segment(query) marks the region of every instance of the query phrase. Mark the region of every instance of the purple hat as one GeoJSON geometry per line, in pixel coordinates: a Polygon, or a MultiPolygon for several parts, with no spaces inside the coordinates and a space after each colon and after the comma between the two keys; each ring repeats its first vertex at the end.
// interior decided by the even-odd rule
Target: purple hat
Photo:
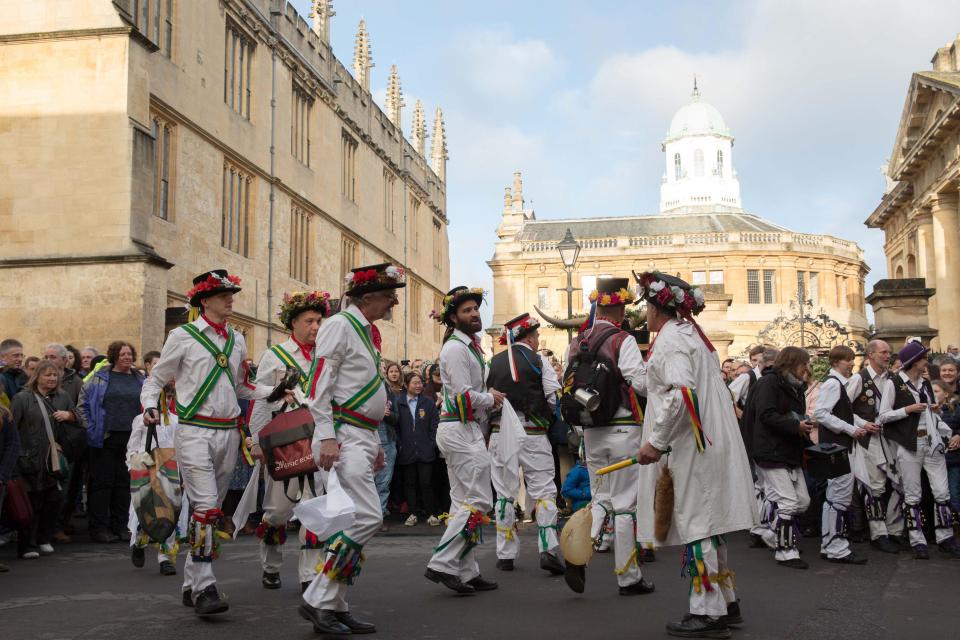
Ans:
{"type": "Polygon", "coordinates": [[[899,352],[898,356],[901,362],[902,368],[906,371],[915,361],[929,352],[928,348],[923,346],[919,341],[910,341],[903,346],[899,352]]]}

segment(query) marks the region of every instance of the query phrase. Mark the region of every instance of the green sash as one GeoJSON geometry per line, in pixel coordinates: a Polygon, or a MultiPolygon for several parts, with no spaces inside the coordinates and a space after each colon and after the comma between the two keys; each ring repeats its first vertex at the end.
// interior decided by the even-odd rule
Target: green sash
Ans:
{"type": "Polygon", "coordinates": [[[222,351],[203,333],[192,324],[186,324],[181,327],[214,357],[214,365],[204,380],[188,407],[180,404],[179,399],[176,403],[178,415],[183,420],[189,420],[196,414],[200,407],[206,400],[224,372],[225,372],[232,386],[235,386],[233,373],[230,369],[229,359],[235,345],[235,335],[232,328],[228,328],[228,340],[222,351]]]}
{"type": "Polygon", "coordinates": [[[357,334],[369,352],[375,363],[376,373],[374,377],[356,393],[342,404],[334,406],[334,416],[338,424],[345,423],[368,428],[370,426],[357,424],[357,420],[348,419],[353,411],[359,408],[375,395],[383,381],[380,372],[381,356],[374,346],[365,328],[352,314],[345,312],[338,314],[344,316],[357,334]]]}
{"type": "Polygon", "coordinates": [[[309,372],[305,373],[293,356],[280,345],[273,345],[270,349],[287,368],[294,368],[300,373],[299,384],[305,395],[309,393],[309,385],[315,374],[318,364],[318,359],[314,358],[309,372]]]}

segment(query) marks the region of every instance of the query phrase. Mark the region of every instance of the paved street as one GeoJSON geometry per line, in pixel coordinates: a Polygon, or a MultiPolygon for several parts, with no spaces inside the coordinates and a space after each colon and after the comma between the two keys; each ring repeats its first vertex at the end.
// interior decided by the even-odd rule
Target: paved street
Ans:
{"type": "MultiPolygon", "coordinates": [[[[535,567],[534,532],[527,527],[516,572],[509,574],[495,572],[491,530],[480,553],[484,574],[501,582],[499,591],[460,598],[421,577],[438,530],[421,525],[412,531],[395,525],[395,533],[378,536],[368,548],[363,574],[351,592],[354,613],[379,624],[378,638],[465,638],[574,637],[583,638],[664,637],[663,624],[683,613],[688,582],[679,577],[679,552],[673,548],[660,551],[657,562],[646,566],[645,575],[657,583],[656,594],[621,598],[616,592],[611,554],[596,554],[589,568],[587,592],[580,596],[569,591],[560,578],[549,578],[535,567]]],[[[284,587],[279,592],[261,589],[255,540],[247,537],[228,545],[216,568],[221,587],[230,596],[231,612],[215,620],[199,620],[179,603],[180,577],[160,577],[152,553],[144,570],[132,568],[125,545],[74,544],[52,556],[29,562],[14,560],[11,545],[0,548],[0,560],[12,565],[12,572],[0,575],[0,625],[4,640],[193,638],[241,640],[259,638],[314,638],[311,627],[297,616],[298,591],[294,563],[288,562],[283,571],[284,587]]],[[[866,544],[857,549],[870,555],[868,566],[848,567],[822,562],[816,555],[815,540],[803,539],[804,556],[813,566],[806,572],[778,568],[767,552],[747,548],[745,535],[731,536],[731,556],[746,622],[733,637],[817,639],[836,638],[956,638],[957,574],[960,562],[946,560],[934,551],[929,562],[917,562],[905,554],[895,557],[871,552],[866,544]]]]}

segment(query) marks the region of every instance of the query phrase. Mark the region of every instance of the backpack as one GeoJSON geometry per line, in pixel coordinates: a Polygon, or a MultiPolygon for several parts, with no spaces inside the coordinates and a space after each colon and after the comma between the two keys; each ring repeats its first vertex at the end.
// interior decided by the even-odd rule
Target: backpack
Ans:
{"type": "Polygon", "coordinates": [[[606,341],[621,331],[618,327],[611,327],[598,334],[592,334],[580,342],[578,349],[571,357],[564,374],[564,381],[560,404],[562,418],[569,424],[586,427],[609,425],[621,405],[624,380],[618,366],[608,358],[597,353],[606,341]],[[576,398],[575,393],[580,389],[596,391],[599,395],[601,404],[593,411],[588,412],[576,398]]]}
{"type": "Polygon", "coordinates": [[[299,479],[301,497],[306,480],[317,495],[313,485],[313,473],[318,470],[312,451],[312,444],[314,429],[314,420],[308,409],[302,407],[286,413],[283,409],[258,433],[259,442],[266,460],[266,469],[273,481],[284,481],[284,493],[295,503],[298,499],[290,498],[287,493],[290,480],[299,479]]]}

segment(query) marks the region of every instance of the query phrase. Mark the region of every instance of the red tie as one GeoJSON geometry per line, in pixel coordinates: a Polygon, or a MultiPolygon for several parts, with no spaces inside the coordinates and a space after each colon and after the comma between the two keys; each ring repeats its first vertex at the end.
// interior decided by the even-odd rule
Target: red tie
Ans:
{"type": "Polygon", "coordinates": [[[226,340],[228,339],[228,334],[225,323],[220,324],[212,322],[205,314],[201,314],[203,318],[215,331],[219,336],[226,340]]]}
{"type": "Polygon", "coordinates": [[[298,341],[295,337],[291,337],[294,342],[297,346],[306,361],[312,362],[315,343],[302,343],[298,341]]]}
{"type": "Polygon", "coordinates": [[[377,351],[381,353],[382,339],[381,334],[379,329],[375,324],[371,323],[371,329],[372,341],[377,351]]]}

